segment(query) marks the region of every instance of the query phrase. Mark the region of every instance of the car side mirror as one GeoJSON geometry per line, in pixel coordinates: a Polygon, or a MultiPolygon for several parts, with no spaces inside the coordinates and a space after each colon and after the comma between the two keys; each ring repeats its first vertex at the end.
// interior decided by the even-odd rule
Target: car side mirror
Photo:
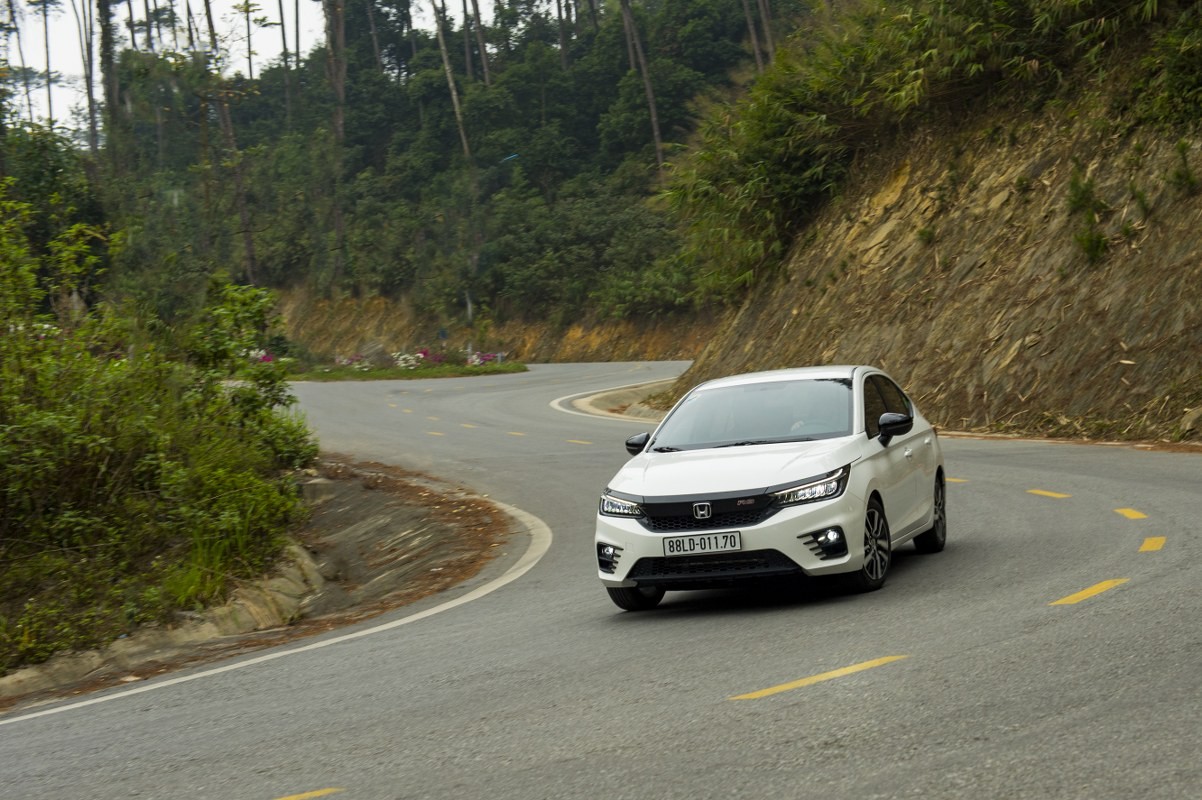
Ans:
{"type": "Polygon", "coordinates": [[[646,446],[650,438],[650,432],[644,432],[628,438],[625,442],[625,446],[628,453],[633,456],[641,453],[646,446]]]}
{"type": "Polygon", "coordinates": [[[912,430],[914,422],[913,417],[907,414],[893,412],[889,412],[881,415],[878,423],[879,429],[879,440],[883,446],[888,446],[889,442],[896,436],[907,434],[912,430]]]}

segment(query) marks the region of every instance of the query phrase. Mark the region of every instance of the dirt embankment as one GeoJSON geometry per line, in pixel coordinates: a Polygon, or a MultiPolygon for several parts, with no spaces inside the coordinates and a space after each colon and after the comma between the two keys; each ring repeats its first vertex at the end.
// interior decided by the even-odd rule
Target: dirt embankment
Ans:
{"type": "Polygon", "coordinates": [[[1202,171],[1202,153],[1192,141],[1181,158],[1176,138],[1149,133],[1116,131],[1103,121],[1078,118],[1072,125],[1032,118],[982,122],[952,138],[918,135],[860,164],[857,180],[814,221],[790,257],[781,280],[767,281],[726,324],[678,386],[723,374],[802,363],[872,363],[882,365],[912,390],[928,415],[947,427],[1087,437],[1148,438],[1198,437],[1202,423],[1202,237],[1202,197],[1184,184],[1181,169],[1202,171]],[[1082,208],[1096,209],[1096,221],[1082,208]]]}

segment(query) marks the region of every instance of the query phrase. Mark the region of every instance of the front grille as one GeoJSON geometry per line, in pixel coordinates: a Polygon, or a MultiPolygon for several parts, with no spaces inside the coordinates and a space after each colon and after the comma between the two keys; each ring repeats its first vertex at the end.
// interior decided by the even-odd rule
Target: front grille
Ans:
{"type": "Polygon", "coordinates": [[[644,526],[655,532],[668,532],[719,529],[741,529],[759,524],[776,510],[771,507],[761,509],[753,509],[724,513],[716,513],[709,519],[700,520],[688,515],[651,516],[650,514],[642,518],[644,526]]]}
{"type": "Polygon", "coordinates": [[[777,550],[760,550],[743,552],[674,557],[651,557],[639,559],[631,569],[628,578],[644,584],[673,585],[678,587],[718,585],[744,579],[803,574],[799,566],[777,550]]]}

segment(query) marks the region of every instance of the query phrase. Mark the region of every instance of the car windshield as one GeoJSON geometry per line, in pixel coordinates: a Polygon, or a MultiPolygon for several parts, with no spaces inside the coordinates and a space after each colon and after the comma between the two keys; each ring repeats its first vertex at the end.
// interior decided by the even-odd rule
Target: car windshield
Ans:
{"type": "Polygon", "coordinates": [[[665,421],[650,444],[650,449],[656,452],[717,447],[751,446],[761,444],[834,438],[850,435],[852,398],[851,382],[848,378],[786,380],[701,389],[688,396],[665,421]]]}

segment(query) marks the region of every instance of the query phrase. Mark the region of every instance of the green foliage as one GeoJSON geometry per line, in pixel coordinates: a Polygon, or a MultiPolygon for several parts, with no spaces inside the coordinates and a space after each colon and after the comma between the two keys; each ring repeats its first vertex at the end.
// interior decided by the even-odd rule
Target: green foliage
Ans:
{"type": "Polygon", "coordinates": [[[1098,229],[1096,225],[1087,223],[1074,235],[1074,240],[1085,255],[1089,264],[1093,265],[1100,261],[1108,251],[1108,242],[1104,234],[1098,229]]]}
{"type": "Polygon", "coordinates": [[[1179,140],[1175,146],[1175,151],[1178,157],[1178,163],[1169,174],[1169,183],[1181,193],[1185,195],[1192,195],[1197,193],[1199,186],[1199,182],[1188,161],[1189,143],[1184,140],[1179,140]]]}
{"type": "Polygon", "coordinates": [[[261,573],[279,549],[281,533],[301,509],[284,471],[310,464],[317,451],[302,423],[280,410],[290,402],[282,370],[270,363],[254,364],[246,348],[261,346],[272,301],[267,292],[215,285],[212,300],[194,326],[177,336],[187,346],[173,359],[177,345],[136,326],[122,309],[104,307],[66,329],[39,309],[48,289],[63,291],[90,256],[72,228],[50,242],[45,255],[34,255],[24,231],[31,209],[8,199],[0,203],[0,303],[6,326],[0,353],[0,672],[66,648],[91,647],[180,606],[191,606],[221,597],[232,580],[261,573]]]}
{"type": "MultiPolygon", "coordinates": [[[[742,288],[772,272],[797,231],[839,188],[853,159],[918,120],[960,115],[980,101],[994,98],[1045,99],[1064,89],[1069,74],[1100,75],[1120,58],[1127,43],[1153,41],[1150,69],[1162,70],[1149,103],[1169,85],[1182,95],[1160,114],[1183,120],[1201,95],[1196,4],[1186,10],[1154,0],[920,0],[900,5],[884,0],[868,0],[819,16],[778,50],[776,61],[738,102],[718,106],[703,119],[697,151],[677,164],[665,196],[687,229],[686,251],[695,262],[699,288],[709,296],[731,301],[741,297],[742,288]],[[1170,32],[1162,38],[1160,23],[1170,22],[1170,32]]],[[[1098,254],[1105,249],[1091,233],[1082,246],[1098,254]]]]}

